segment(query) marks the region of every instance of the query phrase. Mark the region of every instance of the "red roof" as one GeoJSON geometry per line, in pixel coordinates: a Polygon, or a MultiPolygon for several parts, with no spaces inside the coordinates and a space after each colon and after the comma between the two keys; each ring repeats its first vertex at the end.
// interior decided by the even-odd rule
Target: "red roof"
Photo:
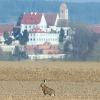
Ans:
{"type": "Polygon", "coordinates": [[[89,30],[98,34],[100,34],[100,25],[90,25],[92,26],[88,26],[88,28],[89,30]]]}
{"type": "MultiPolygon", "coordinates": [[[[23,14],[23,16],[21,20],[21,24],[38,24],[42,21],[41,20],[43,13],[38,13],[30,12],[32,13],[27,13],[23,14]]],[[[44,16],[46,20],[47,24],[47,26],[54,26],[57,16],[57,14],[55,13],[44,13],[44,16]]]]}
{"type": "Polygon", "coordinates": [[[27,13],[23,15],[21,22],[23,24],[39,24],[41,20],[42,14],[40,13],[27,13]]]}
{"type": "Polygon", "coordinates": [[[34,53],[34,46],[32,45],[26,45],[25,48],[26,46],[26,51],[29,53],[34,53]]]}
{"type": "Polygon", "coordinates": [[[37,52],[38,50],[42,50],[44,52],[42,53],[49,54],[55,54],[60,53],[59,49],[57,45],[52,45],[48,43],[43,44],[45,45],[35,45],[37,46],[31,45],[27,45],[26,47],[26,51],[30,54],[37,52]]]}
{"type": "Polygon", "coordinates": [[[8,32],[11,33],[13,30],[14,25],[12,24],[1,24],[0,27],[0,34],[1,36],[4,32],[8,32]]]}
{"type": "Polygon", "coordinates": [[[14,25],[12,23],[11,25],[7,24],[2,24],[4,25],[0,25],[0,32],[6,32],[4,31],[8,32],[12,32],[14,25]]]}
{"type": "Polygon", "coordinates": [[[55,45],[50,44],[52,43],[46,42],[42,45],[37,45],[35,46],[39,48],[40,49],[51,50],[54,49],[52,50],[57,49],[59,48],[57,47],[59,46],[55,45]]]}
{"type": "Polygon", "coordinates": [[[47,26],[54,26],[57,16],[57,14],[55,13],[46,13],[44,14],[47,24],[47,26]]]}

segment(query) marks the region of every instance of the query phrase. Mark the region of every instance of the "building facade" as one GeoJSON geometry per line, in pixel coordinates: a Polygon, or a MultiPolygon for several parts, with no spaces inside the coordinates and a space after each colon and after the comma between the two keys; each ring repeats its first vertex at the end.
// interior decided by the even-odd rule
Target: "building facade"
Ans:
{"type": "Polygon", "coordinates": [[[47,42],[52,44],[53,45],[58,45],[59,43],[59,34],[55,33],[29,33],[29,42],[28,40],[27,45],[42,45],[47,42]]]}
{"type": "MultiPolygon", "coordinates": [[[[29,33],[29,41],[27,42],[27,46],[31,47],[33,50],[34,45],[36,48],[36,46],[40,47],[40,46],[44,47],[42,48],[42,52],[44,48],[45,50],[44,46],[48,46],[44,44],[47,44],[45,43],[50,44],[51,48],[46,49],[47,53],[50,53],[50,50],[56,52],[54,51],[60,48],[55,48],[59,46],[59,35],[61,28],[63,28],[65,32],[66,39],[71,39],[71,35],[68,31],[71,29],[68,24],[68,9],[65,3],[62,3],[59,9],[60,12],[58,13],[40,13],[36,12],[24,13],[21,17],[19,21],[18,20],[21,29],[21,33],[23,33],[24,30],[27,30],[29,33]],[[51,47],[55,47],[53,48],[51,47]]],[[[58,50],[57,52],[59,53],[58,50]]]]}

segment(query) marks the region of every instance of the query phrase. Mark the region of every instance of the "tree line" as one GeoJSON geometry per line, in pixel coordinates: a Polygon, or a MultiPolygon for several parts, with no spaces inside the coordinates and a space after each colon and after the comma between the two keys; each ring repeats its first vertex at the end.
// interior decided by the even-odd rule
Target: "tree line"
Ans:
{"type": "MultiPolygon", "coordinates": [[[[65,58],[63,59],[68,60],[79,60],[83,61],[92,60],[100,60],[100,45],[99,47],[100,39],[100,34],[96,34],[96,33],[88,29],[87,25],[83,24],[70,24],[71,29],[68,31],[67,35],[71,34],[71,38],[70,40],[66,39],[66,34],[63,28],[61,28],[59,35],[59,49],[65,54],[66,54],[65,58]]],[[[25,30],[21,33],[20,34],[20,29],[18,29],[14,28],[13,30],[13,34],[12,34],[14,38],[10,37],[9,33],[8,32],[4,32],[3,37],[4,35],[4,42],[5,44],[9,45],[13,42],[12,41],[18,40],[21,46],[22,45],[26,45],[29,40],[29,34],[27,30],[25,30]]],[[[15,52],[13,56],[16,57],[18,58],[16,59],[20,59],[22,57],[26,58],[25,57],[26,52],[21,51],[16,45],[15,50],[15,52]]]]}
{"type": "Polygon", "coordinates": [[[72,60],[79,60],[83,61],[92,60],[100,60],[100,50],[99,52],[100,48],[99,44],[100,42],[100,34],[96,34],[96,33],[88,29],[90,28],[86,27],[88,26],[84,24],[77,24],[73,25],[74,24],[70,25],[72,29],[73,31],[74,29],[75,34],[73,34],[72,39],[70,41],[66,41],[66,38],[64,41],[65,35],[63,34],[65,34],[63,29],[62,28],[60,32],[59,39],[60,44],[61,46],[63,42],[63,53],[67,54],[66,55],[65,59],[72,60]],[[71,50],[70,45],[72,45],[72,49],[71,50]],[[99,53],[99,57],[98,55],[99,53]],[[69,55],[71,56],[68,56],[69,55]]]}

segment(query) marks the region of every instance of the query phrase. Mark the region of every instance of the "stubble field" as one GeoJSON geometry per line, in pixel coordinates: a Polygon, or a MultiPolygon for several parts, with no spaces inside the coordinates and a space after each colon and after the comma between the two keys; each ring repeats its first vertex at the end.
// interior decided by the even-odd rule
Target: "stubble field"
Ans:
{"type": "Polygon", "coordinates": [[[1,61],[0,64],[0,100],[62,100],[100,100],[100,63],[98,62],[69,62],[51,61],[29,61],[11,62],[1,61]],[[54,89],[56,93],[56,97],[44,96],[40,87],[40,85],[45,78],[47,81],[46,85],[54,89]]]}

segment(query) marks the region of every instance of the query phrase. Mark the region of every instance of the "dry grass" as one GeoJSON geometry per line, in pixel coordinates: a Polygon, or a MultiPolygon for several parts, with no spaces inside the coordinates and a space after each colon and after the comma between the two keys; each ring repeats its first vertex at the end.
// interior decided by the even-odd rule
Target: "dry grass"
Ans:
{"type": "Polygon", "coordinates": [[[89,98],[85,96],[84,97],[78,96],[71,96],[73,97],[67,96],[61,96],[55,97],[51,97],[45,96],[47,97],[41,96],[15,96],[9,95],[3,96],[4,95],[0,96],[0,100],[100,100],[100,98],[96,97],[93,97],[89,98]]]}
{"type": "Polygon", "coordinates": [[[100,63],[98,62],[61,62],[53,61],[55,62],[45,61],[28,61],[22,62],[24,61],[18,62],[2,62],[4,61],[0,62],[0,100],[43,100],[86,100],[100,100],[100,63]],[[43,79],[47,79],[48,80],[47,84],[56,91],[56,96],[54,97],[47,96],[43,96],[42,92],[39,86],[41,82],[43,79]]]}
{"type": "Polygon", "coordinates": [[[28,81],[41,80],[45,79],[59,81],[76,82],[88,82],[86,81],[95,82],[100,82],[100,63],[94,62],[95,63],[91,62],[73,62],[75,63],[69,62],[54,62],[46,61],[48,62],[42,61],[28,61],[24,62],[0,62],[0,80],[14,80],[23,81],[21,80],[28,81]]]}

